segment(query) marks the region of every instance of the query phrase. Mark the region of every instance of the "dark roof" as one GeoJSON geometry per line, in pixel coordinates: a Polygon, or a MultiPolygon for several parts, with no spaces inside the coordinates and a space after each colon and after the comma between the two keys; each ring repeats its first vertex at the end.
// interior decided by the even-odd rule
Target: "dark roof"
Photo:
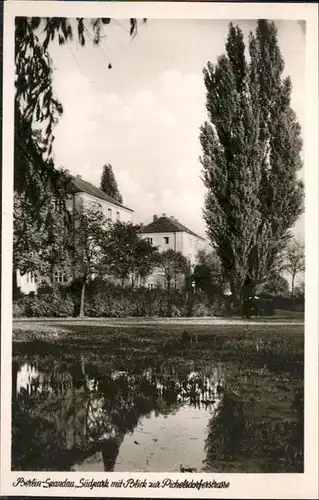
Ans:
{"type": "Polygon", "coordinates": [[[185,232],[194,236],[204,241],[205,239],[192,231],[175,219],[167,216],[161,216],[149,224],[143,227],[139,232],[148,234],[149,233],[154,233],[185,232]]]}
{"type": "Polygon", "coordinates": [[[130,211],[133,212],[133,210],[120,204],[119,202],[112,197],[108,195],[98,188],[92,184],[86,181],[79,177],[71,175],[71,193],[78,193],[83,192],[88,194],[96,198],[98,198],[130,211]]]}

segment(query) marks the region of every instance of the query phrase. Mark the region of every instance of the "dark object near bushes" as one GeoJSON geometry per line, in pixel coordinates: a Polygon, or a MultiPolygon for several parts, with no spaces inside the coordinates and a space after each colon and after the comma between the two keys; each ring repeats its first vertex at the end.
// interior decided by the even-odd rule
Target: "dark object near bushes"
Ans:
{"type": "Polygon", "coordinates": [[[266,316],[274,316],[274,302],[272,299],[262,298],[254,298],[252,299],[248,299],[244,301],[243,308],[243,316],[249,318],[253,317],[266,316]]]}

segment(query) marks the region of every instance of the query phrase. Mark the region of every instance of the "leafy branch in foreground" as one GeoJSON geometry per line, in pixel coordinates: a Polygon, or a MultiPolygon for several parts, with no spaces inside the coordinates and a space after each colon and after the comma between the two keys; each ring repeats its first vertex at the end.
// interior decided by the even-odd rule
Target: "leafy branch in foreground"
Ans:
{"type": "MultiPolygon", "coordinates": [[[[26,194],[31,196],[30,200],[35,204],[40,190],[30,186],[36,171],[41,179],[45,176],[55,186],[55,179],[54,164],[52,158],[52,150],[54,139],[54,128],[63,112],[63,106],[55,94],[53,86],[53,78],[52,59],[49,52],[50,44],[57,41],[59,45],[64,45],[77,38],[82,48],[89,39],[92,44],[99,44],[102,37],[102,28],[112,21],[108,18],[96,18],[87,22],[82,18],[71,19],[63,18],[15,17],[15,65],[16,69],[15,80],[15,174],[16,183],[14,189],[26,188],[26,194]],[[29,188],[36,192],[30,193],[29,188]]],[[[136,35],[138,27],[138,19],[129,19],[129,33],[132,38],[136,35]]]]}

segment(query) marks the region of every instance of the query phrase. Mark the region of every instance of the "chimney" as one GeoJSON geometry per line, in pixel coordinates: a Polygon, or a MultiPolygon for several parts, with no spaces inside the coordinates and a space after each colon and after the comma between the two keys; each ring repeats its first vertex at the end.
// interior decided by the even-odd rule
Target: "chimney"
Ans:
{"type": "Polygon", "coordinates": [[[144,225],[144,223],[140,223],[140,229],[143,229],[144,225]]]}
{"type": "Polygon", "coordinates": [[[77,178],[82,179],[82,176],[79,174],[76,175],[77,178]]]}
{"type": "Polygon", "coordinates": [[[166,213],[162,213],[162,217],[166,217],[166,213]]]}
{"type": "Polygon", "coordinates": [[[155,222],[158,218],[158,217],[155,213],[153,216],[153,222],[155,222]]]}

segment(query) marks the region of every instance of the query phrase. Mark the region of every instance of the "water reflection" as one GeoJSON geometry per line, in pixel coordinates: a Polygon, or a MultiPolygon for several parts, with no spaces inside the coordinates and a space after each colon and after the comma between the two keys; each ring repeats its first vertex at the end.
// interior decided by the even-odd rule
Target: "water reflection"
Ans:
{"type": "Polygon", "coordinates": [[[208,365],[199,369],[195,366],[178,366],[173,362],[159,364],[153,363],[143,367],[135,366],[128,371],[115,370],[106,360],[101,359],[92,363],[81,357],[75,363],[48,359],[45,363],[35,359],[15,359],[13,366],[13,469],[25,470],[147,471],[151,472],[168,471],[178,471],[180,464],[190,463],[200,471],[205,457],[204,450],[208,422],[213,418],[219,404],[224,381],[222,366],[208,365]]]}

